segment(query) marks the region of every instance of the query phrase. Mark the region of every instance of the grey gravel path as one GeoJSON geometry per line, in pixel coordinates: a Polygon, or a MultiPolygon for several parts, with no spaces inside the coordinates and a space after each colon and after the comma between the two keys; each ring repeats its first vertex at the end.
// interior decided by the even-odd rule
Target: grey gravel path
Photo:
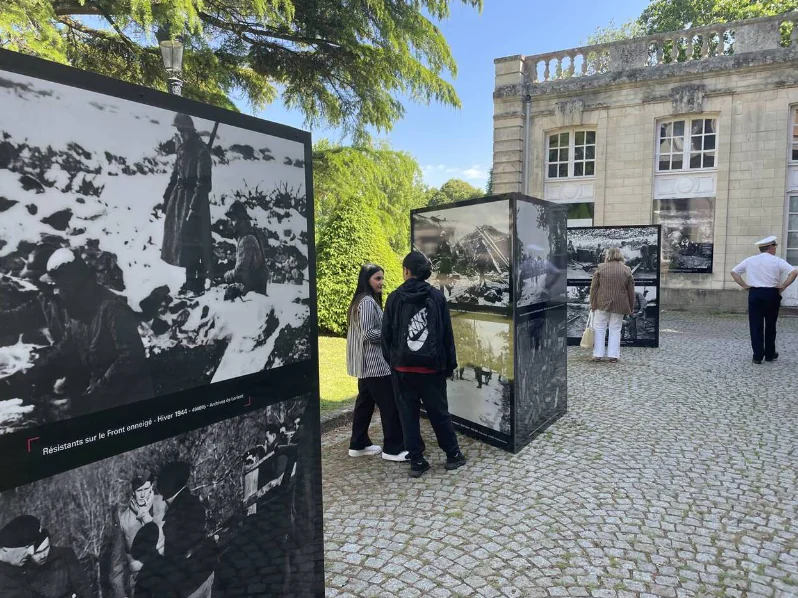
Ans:
{"type": "Polygon", "coordinates": [[[590,364],[581,348],[569,349],[569,413],[517,456],[461,436],[468,465],[452,474],[443,470],[444,455],[437,449],[428,425],[424,424],[433,470],[419,480],[408,479],[406,466],[375,459],[347,458],[347,430],[325,434],[323,445],[327,597],[572,596],[610,597],[655,596],[706,596],[753,597],[798,596],[798,319],[781,319],[779,337],[780,361],[759,366],[751,364],[746,320],[738,316],[705,316],[663,313],[661,349],[623,349],[621,364],[590,364]]]}

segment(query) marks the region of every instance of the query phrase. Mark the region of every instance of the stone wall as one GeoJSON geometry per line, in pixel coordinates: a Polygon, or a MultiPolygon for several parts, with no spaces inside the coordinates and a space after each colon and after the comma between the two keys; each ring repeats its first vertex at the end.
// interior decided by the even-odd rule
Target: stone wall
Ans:
{"type": "Polygon", "coordinates": [[[497,193],[520,191],[542,198],[545,194],[546,137],[551,131],[574,126],[594,127],[597,133],[596,174],[592,182],[596,225],[647,224],[652,222],[653,195],[663,186],[655,172],[657,122],[661,119],[702,114],[717,119],[717,167],[705,183],[715,185],[714,274],[664,274],[662,281],[664,306],[690,303],[734,312],[745,307],[728,272],[735,264],[755,251],[753,241],[773,233],[783,237],[788,170],[787,155],[790,130],[791,107],[798,105],[798,43],[791,46],[680,63],[530,84],[529,60],[519,56],[497,61],[494,100],[494,188],[497,193]],[[529,125],[528,144],[528,188],[523,190],[524,130],[527,109],[529,125]]]}

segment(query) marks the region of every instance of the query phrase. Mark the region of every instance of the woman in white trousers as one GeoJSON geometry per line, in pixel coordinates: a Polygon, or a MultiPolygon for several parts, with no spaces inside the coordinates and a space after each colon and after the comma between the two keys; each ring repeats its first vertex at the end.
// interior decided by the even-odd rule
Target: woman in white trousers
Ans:
{"type": "Polygon", "coordinates": [[[592,279],[590,293],[590,307],[595,312],[593,322],[594,338],[593,361],[602,361],[606,355],[612,363],[620,359],[620,348],[621,332],[624,316],[632,313],[635,295],[634,279],[630,268],[623,263],[623,257],[619,248],[614,247],[606,250],[604,263],[600,264],[592,279]],[[609,329],[609,338],[605,347],[606,330],[609,329]]]}

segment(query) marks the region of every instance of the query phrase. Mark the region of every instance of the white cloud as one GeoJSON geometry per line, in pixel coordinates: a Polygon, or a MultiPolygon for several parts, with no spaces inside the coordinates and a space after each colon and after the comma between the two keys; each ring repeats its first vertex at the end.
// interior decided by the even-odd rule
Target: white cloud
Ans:
{"type": "Polygon", "coordinates": [[[436,165],[426,165],[422,166],[422,171],[426,184],[438,187],[450,179],[459,179],[464,180],[478,187],[484,187],[488,179],[488,169],[480,164],[474,165],[467,168],[440,164],[436,165]]]}

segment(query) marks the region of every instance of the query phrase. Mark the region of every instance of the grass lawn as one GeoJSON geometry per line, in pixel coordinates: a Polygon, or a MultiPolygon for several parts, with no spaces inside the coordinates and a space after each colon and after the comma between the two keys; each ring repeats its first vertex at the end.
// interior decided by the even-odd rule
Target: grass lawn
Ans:
{"type": "Polygon", "coordinates": [[[346,339],[327,336],[319,336],[319,362],[321,409],[322,413],[342,407],[349,403],[353,403],[357,392],[357,380],[346,373],[346,339]]]}

